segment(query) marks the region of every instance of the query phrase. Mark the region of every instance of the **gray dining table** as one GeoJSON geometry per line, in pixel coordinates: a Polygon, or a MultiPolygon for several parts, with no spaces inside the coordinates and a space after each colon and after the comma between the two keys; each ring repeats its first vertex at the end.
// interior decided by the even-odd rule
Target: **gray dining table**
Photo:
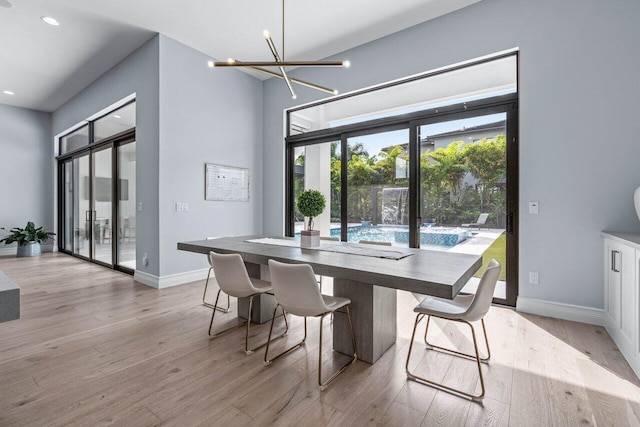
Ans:
{"type": "MultiPolygon", "coordinates": [[[[324,241],[319,248],[307,248],[250,242],[268,236],[253,235],[183,242],[177,244],[179,250],[203,254],[213,251],[220,253],[236,253],[241,255],[251,277],[269,280],[268,259],[291,263],[305,263],[310,265],[316,274],[333,278],[333,295],[351,299],[351,311],[359,359],[374,364],[396,341],[397,303],[397,289],[450,299],[454,298],[482,264],[482,256],[420,249],[393,247],[380,247],[377,251],[365,250],[369,255],[346,253],[352,250],[356,252],[365,245],[344,242],[324,241]],[[391,255],[402,256],[401,259],[383,258],[379,256],[391,255]]],[[[352,351],[347,321],[343,316],[334,316],[333,349],[346,355],[352,351]]],[[[258,301],[254,300],[253,322],[262,323],[270,321],[276,301],[270,296],[264,296],[258,301]]],[[[248,305],[246,299],[238,299],[238,317],[248,318],[248,305]]],[[[289,237],[272,237],[272,239],[293,240],[289,237]]]]}

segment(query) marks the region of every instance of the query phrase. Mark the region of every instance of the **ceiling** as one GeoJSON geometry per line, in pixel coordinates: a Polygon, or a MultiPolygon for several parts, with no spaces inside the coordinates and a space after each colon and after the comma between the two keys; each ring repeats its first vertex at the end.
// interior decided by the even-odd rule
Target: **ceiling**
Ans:
{"type": "MultiPolygon", "coordinates": [[[[241,60],[273,60],[261,34],[264,29],[269,29],[277,46],[281,50],[281,0],[109,0],[8,0],[13,6],[7,9],[5,0],[0,0],[0,38],[3,42],[0,51],[0,103],[44,111],[54,111],[157,33],[162,33],[217,59],[232,57],[241,60]],[[62,25],[55,27],[42,23],[41,16],[55,17],[62,25]],[[3,94],[5,90],[13,91],[15,95],[3,94]]],[[[320,2],[309,0],[290,0],[286,6],[286,59],[314,60],[326,57],[426,21],[480,1],[475,0],[324,0],[320,2]]]]}

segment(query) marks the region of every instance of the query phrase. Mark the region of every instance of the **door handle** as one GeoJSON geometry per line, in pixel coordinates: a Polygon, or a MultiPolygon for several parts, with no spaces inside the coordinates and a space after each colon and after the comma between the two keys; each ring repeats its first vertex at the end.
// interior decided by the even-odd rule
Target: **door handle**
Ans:
{"type": "Polygon", "coordinates": [[[614,272],[620,272],[618,265],[618,259],[621,251],[613,250],[611,252],[612,259],[611,260],[611,270],[614,272]]]}
{"type": "Polygon", "coordinates": [[[92,212],[88,210],[86,211],[85,212],[85,221],[90,221],[91,219],[90,220],[91,215],[90,212],[92,212]]]}
{"type": "Polygon", "coordinates": [[[513,212],[509,212],[511,213],[507,214],[506,221],[506,229],[507,233],[512,234],[513,234],[513,230],[514,228],[513,226],[514,216],[513,212]]]}

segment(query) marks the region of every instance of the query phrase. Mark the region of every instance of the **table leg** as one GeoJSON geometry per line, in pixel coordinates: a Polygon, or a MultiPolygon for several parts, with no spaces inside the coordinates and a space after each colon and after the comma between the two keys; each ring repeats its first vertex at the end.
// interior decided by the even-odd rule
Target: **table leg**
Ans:
{"type": "MultiPolygon", "coordinates": [[[[351,299],[351,313],[356,341],[358,359],[374,364],[396,341],[397,311],[396,305],[398,292],[394,289],[372,285],[345,279],[334,279],[333,295],[351,299]]],[[[352,347],[347,318],[341,314],[335,314],[334,319],[333,346],[334,350],[346,354],[352,354],[352,347]]]]}
{"type": "MultiPolygon", "coordinates": [[[[253,302],[252,317],[251,322],[260,324],[271,321],[276,304],[275,298],[271,295],[262,294],[254,297],[253,302]]],[[[249,298],[238,298],[237,303],[237,316],[244,319],[248,319],[249,302],[249,298]]],[[[250,277],[261,279],[260,265],[244,262],[250,277]]]]}

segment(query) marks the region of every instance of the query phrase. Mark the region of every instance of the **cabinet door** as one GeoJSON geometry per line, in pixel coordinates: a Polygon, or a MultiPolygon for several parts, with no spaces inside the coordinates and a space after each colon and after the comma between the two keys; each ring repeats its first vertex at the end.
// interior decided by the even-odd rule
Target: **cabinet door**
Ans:
{"type": "Polygon", "coordinates": [[[620,327],[621,320],[620,315],[621,275],[620,266],[621,252],[616,243],[609,240],[605,240],[605,309],[606,323],[612,335],[615,335],[620,327]]]}
{"type": "Polygon", "coordinates": [[[621,345],[625,345],[630,352],[635,348],[634,341],[636,330],[635,314],[636,310],[636,252],[634,248],[620,244],[618,248],[621,254],[620,259],[620,329],[621,334],[620,338],[625,342],[621,345]]]}

